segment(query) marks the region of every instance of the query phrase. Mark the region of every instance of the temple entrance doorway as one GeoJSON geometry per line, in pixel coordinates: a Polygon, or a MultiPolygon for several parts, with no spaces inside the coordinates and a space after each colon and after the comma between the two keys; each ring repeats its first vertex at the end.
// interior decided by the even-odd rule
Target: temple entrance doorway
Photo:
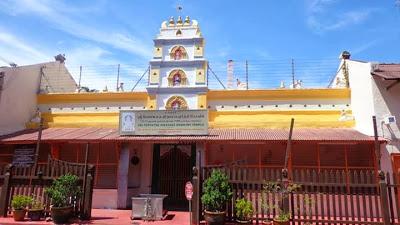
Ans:
{"type": "Polygon", "coordinates": [[[184,192],[185,183],[191,180],[192,176],[192,168],[195,164],[195,145],[181,145],[159,144],[154,144],[153,164],[152,193],[157,194],[165,194],[169,196],[164,201],[164,208],[171,210],[188,210],[188,202],[186,199],[184,192]]]}

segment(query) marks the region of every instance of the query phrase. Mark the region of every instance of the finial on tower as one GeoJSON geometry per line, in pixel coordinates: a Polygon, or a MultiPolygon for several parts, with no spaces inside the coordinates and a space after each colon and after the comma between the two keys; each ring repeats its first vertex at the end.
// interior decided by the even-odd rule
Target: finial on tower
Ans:
{"type": "Polygon", "coordinates": [[[171,16],[169,22],[169,26],[174,26],[175,24],[174,18],[175,17],[171,16]]]}
{"type": "Polygon", "coordinates": [[[178,16],[177,25],[182,25],[183,23],[181,16],[178,16]]]}
{"type": "Polygon", "coordinates": [[[184,23],[184,25],[190,25],[190,20],[189,16],[186,16],[184,23]]]}

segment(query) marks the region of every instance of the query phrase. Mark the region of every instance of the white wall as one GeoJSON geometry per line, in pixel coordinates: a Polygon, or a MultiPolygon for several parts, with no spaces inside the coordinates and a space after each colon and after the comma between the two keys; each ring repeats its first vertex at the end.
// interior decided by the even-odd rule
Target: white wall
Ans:
{"type": "Polygon", "coordinates": [[[73,80],[70,76],[64,65],[57,62],[50,62],[47,63],[11,68],[10,67],[0,68],[0,72],[5,72],[5,76],[3,86],[0,97],[0,135],[11,133],[25,128],[25,124],[33,118],[36,112],[37,106],[36,96],[39,88],[40,76],[41,78],[40,68],[44,66],[47,71],[46,75],[46,79],[42,79],[42,85],[47,84],[44,86],[53,85],[54,90],[62,86],[62,90],[75,90],[75,84],[73,80]],[[65,81],[64,83],[57,82],[57,79],[65,81]],[[56,73],[61,70],[60,74],[56,73]]]}
{"type": "Polygon", "coordinates": [[[133,145],[132,146],[130,157],[134,156],[136,150],[136,155],[139,157],[140,161],[138,165],[134,165],[130,164],[128,176],[128,186],[127,203],[127,207],[131,207],[131,197],[141,194],[151,193],[152,173],[152,167],[153,145],[146,143],[142,143],[133,145]]]}
{"type": "Polygon", "coordinates": [[[379,135],[389,140],[389,144],[394,146],[388,148],[389,153],[399,153],[400,151],[399,140],[400,142],[400,84],[395,85],[390,89],[386,91],[386,87],[394,81],[385,81],[378,78],[372,78],[372,87],[374,107],[375,113],[377,118],[378,126],[378,131],[379,135]],[[382,122],[384,118],[391,115],[396,117],[396,123],[386,125],[382,122]]]}
{"type": "Polygon", "coordinates": [[[381,162],[382,170],[387,171],[392,171],[391,153],[400,153],[400,85],[397,85],[386,91],[386,87],[394,81],[386,81],[372,76],[371,73],[372,64],[370,63],[347,60],[349,71],[349,78],[351,91],[351,103],[354,117],[356,121],[356,129],[365,134],[372,136],[374,135],[372,116],[376,115],[377,121],[378,135],[388,140],[387,144],[381,146],[381,162]],[[386,125],[382,122],[385,117],[391,115],[396,116],[397,122],[392,124],[386,125]]]}
{"type": "Polygon", "coordinates": [[[357,61],[347,60],[347,64],[349,71],[349,80],[351,91],[351,102],[353,115],[355,119],[356,123],[356,130],[368,135],[373,136],[373,129],[372,116],[375,114],[374,109],[373,93],[372,89],[371,68],[371,63],[359,62],[357,61]]]}
{"type": "Polygon", "coordinates": [[[169,98],[176,95],[177,96],[181,96],[186,100],[189,109],[197,109],[197,95],[195,94],[158,94],[157,97],[157,109],[160,110],[165,110],[165,106],[169,98]]]}

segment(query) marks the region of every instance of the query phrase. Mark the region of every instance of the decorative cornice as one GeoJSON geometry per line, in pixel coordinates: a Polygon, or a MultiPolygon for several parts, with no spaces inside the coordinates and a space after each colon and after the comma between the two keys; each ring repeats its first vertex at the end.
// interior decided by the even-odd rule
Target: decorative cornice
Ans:
{"type": "Polygon", "coordinates": [[[159,67],[164,66],[176,67],[191,66],[196,66],[200,67],[204,66],[205,63],[207,63],[207,60],[203,59],[197,59],[197,58],[194,60],[185,60],[187,59],[181,60],[168,60],[164,61],[160,60],[156,60],[154,59],[150,61],[150,65],[153,66],[159,67]]]}

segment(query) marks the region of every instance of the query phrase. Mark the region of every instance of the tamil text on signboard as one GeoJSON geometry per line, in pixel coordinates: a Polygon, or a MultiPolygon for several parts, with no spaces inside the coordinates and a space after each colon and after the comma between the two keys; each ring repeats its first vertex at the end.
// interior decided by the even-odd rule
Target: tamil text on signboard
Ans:
{"type": "Polygon", "coordinates": [[[120,115],[119,126],[121,135],[208,135],[208,110],[145,110],[141,111],[125,110],[120,110],[120,115]]]}

